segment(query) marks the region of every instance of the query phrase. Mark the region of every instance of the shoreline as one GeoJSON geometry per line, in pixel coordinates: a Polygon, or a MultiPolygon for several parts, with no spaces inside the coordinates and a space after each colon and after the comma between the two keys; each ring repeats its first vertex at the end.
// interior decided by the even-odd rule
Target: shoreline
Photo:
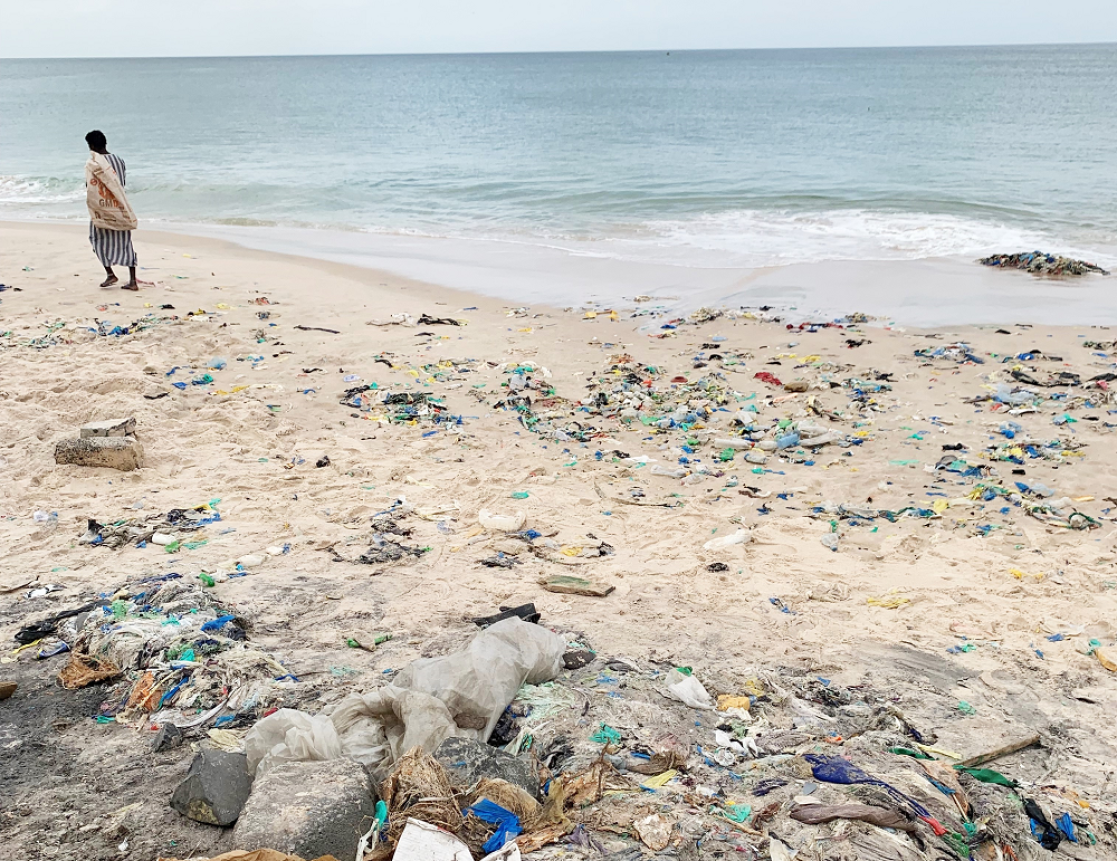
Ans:
{"type": "MultiPolygon", "coordinates": [[[[183,857],[168,842],[205,856],[230,848],[228,832],[181,818],[166,803],[193,756],[189,749],[151,753],[151,716],[90,719],[121,698],[110,684],[64,692],[55,681],[67,658],[13,653],[15,633],[29,623],[150,578],[176,573],[235,611],[251,638],[300,680],[283,694],[313,713],[353,692],[372,691],[416,658],[450,654],[478,630],[470,619],[534,601],[544,625],[594,649],[602,663],[561,679],[586,691],[592,716],[567,715],[579,751],[599,720],[634,734],[661,730],[713,750],[713,723],[694,711],[663,720],[662,668],[688,666],[715,693],[740,694],[751,677],[872,694],[946,749],[974,753],[1036,731],[1044,747],[1011,755],[994,766],[1037,786],[1055,782],[1112,816],[1108,775],[1117,756],[1117,686],[1090,646],[1117,649],[1117,454],[1117,404],[1105,376],[1117,370],[1117,349],[1114,332],[1089,326],[795,327],[738,313],[690,319],[569,308],[482,296],[365,268],[244,248],[223,240],[141,230],[136,243],[149,289],[98,289],[100,275],[83,227],[0,223],[0,281],[20,289],[0,291],[0,545],[7,549],[0,585],[1,673],[21,686],[0,711],[13,733],[11,792],[30,812],[13,821],[9,843],[31,848],[57,832],[60,807],[99,829],[68,830],[57,858],[119,858],[115,812],[126,808],[134,857],[183,857]],[[54,447],[88,421],[134,416],[145,466],[130,472],[55,463],[54,447]],[[176,548],[82,544],[90,520],[107,525],[210,503],[222,516],[176,548]],[[601,598],[546,590],[542,581],[570,574],[613,588],[601,598]],[[485,529],[482,511],[525,518],[524,538],[485,529]],[[610,659],[641,662],[627,687],[599,680],[610,659]],[[388,540],[413,549],[396,560],[360,558],[388,540]],[[67,768],[86,775],[101,792],[50,779],[67,768]],[[347,647],[385,631],[394,637],[371,653],[347,647]],[[119,764],[151,768],[142,783],[119,764]],[[990,399],[1029,390],[1017,405],[990,399]],[[33,582],[61,588],[28,597],[33,582]]],[[[788,752],[821,750],[869,761],[903,739],[874,725],[836,739],[824,699],[797,713],[758,703],[771,732],[809,733],[788,752]]],[[[1101,844],[1081,857],[1102,859],[1113,837],[1095,825],[1101,844]]],[[[772,759],[741,762],[750,782],[772,759]]]]}
{"type": "MultiPolygon", "coordinates": [[[[1089,276],[1071,279],[1041,279],[1023,272],[990,269],[965,258],[930,258],[906,260],[832,260],[755,268],[709,268],[639,262],[574,254],[562,249],[489,240],[468,240],[280,227],[259,228],[184,224],[137,230],[136,241],[142,245],[145,235],[157,242],[164,236],[192,237],[229,243],[244,249],[342,265],[490,299],[547,304],[555,308],[576,305],[630,306],[634,296],[651,296],[655,304],[680,315],[702,308],[769,307],[793,321],[834,319],[855,311],[873,316],[879,323],[921,328],[1008,324],[1117,325],[1117,291],[1109,290],[1115,276],[1089,276]]],[[[0,221],[5,226],[79,227],[69,222],[28,220],[0,221]]]]}

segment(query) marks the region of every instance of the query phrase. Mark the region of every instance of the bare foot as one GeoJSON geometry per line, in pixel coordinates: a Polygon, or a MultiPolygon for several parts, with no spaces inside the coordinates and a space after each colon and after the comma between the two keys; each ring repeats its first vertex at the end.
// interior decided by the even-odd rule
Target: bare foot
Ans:
{"type": "Polygon", "coordinates": [[[118,283],[118,278],[114,275],[109,275],[100,285],[101,288],[107,288],[112,286],[118,283]]]}
{"type": "Polygon", "coordinates": [[[121,289],[125,290],[134,291],[139,291],[139,285],[135,282],[129,282],[121,286],[121,289]]]}

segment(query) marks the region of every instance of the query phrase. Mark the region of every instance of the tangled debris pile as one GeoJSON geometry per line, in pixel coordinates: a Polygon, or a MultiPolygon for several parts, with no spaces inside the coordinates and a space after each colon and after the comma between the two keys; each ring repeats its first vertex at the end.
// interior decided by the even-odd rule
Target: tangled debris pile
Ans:
{"type": "Polygon", "coordinates": [[[982,265],[994,267],[1018,269],[1026,271],[1038,276],[1082,276],[1091,273],[1106,275],[1110,274],[1107,270],[1086,261],[1052,255],[1039,251],[1010,254],[997,254],[978,260],[982,265]]]}
{"type": "Polygon", "coordinates": [[[192,549],[205,543],[204,539],[193,541],[183,540],[188,536],[209,525],[221,521],[221,516],[216,507],[218,500],[188,509],[172,509],[165,513],[155,514],[142,518],[122,519],[110,524],[102,524],[90,517],[86,534],[79,540],[81,544],[119,549],[130,544],[145,548],[149,542],[162,547],[169,553],[175,552],[181,546],[192,549]]]}
{"type": "MultiPolygon", "coordinates": [[[[975,715],[1001,710],[975,689],[976,707],[945,690],[971,676],[961,665],[903,647],[885,647],[886,670],[846,686],[804,670],[786,667],[753,668],[731,679],[714,673],[704,684],[691,667],[599,655],[574,638],[510,616],[481,632],[460,653],[415,661],[392,681],[369,693],[352,693],[315,716],[286,708],[260,720],[244,739],[248,771],[256,777],[250,798],[326,760],[357,773],[370,767],[380,801],[361,829],[345,839],[345,856],[371,861],[430,859],[606,857],[631,861],[644,857],[928,861],[987,859],[1037,861],[1065,844],[1073,857],[1102,859],[1117,851],[1117,807],[1105,793],[1104,779],[1076,767],[1061,777],[1063,736],[1053,727],[1039,732],[1010,720],[994,729],[975,715]]],[[[308,858],[325,845],[311,826],[295,826],[308,858]]]]}
{"type": "Polygon", "coordinates": [[[58,674],[64,688],[73,689],[120,678],[108,691],[97,720],[155,727],[173,723],[179,729],[212,727],[229,729],[254,722],[265,710],[289,699],[296,679],[272,655],[250,645],[242,622],[216,599],[212,592],[174,572],[138,581],[72,611],[66,611],[21,630],[16,639],[40,645],[40,657],[70,652],[69,662],[58,674]]]}

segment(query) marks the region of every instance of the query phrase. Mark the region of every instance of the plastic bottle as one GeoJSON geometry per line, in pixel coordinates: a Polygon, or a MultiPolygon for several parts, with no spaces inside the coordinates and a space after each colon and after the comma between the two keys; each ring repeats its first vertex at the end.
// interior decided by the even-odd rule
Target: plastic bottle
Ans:
{"type": "Polygon", "coordinates": [[[686,469],[681,467],[674,469],[670,469],[658,464],[654,464],[650,471],[652,475],[663,476],[678,479],[685,477],[688,473],[686,469]]]}
{"type": "Polygon", "coordinates": [[[703,549],[716,551],[737,545],[749,543],[752,539],[751,533],[742,529],[738,529],[732,534],[711,539],[703,545],[703,549]]]}
{"type": "Polygon", "coordinates": [[[36,524],[45,529],[52,531],[56,529],[58,525],[58,516],[57,512],[48,512],[40,510],[33,513],[33,519],[36,524]]]}
{"type": "Polygon", "coordinates": [[[821,538],[821,543],[833,552],[837,552],[839,548],[840,539],[838,534],[834,532],[825,533],[821,538]]]}
{"type": "Polygon", "coordinates": [[[783,450],[797,446],[800,441],[800,437],[799,433],[794,431],[777,438],[776,443],[778,449],[783,450]]]}

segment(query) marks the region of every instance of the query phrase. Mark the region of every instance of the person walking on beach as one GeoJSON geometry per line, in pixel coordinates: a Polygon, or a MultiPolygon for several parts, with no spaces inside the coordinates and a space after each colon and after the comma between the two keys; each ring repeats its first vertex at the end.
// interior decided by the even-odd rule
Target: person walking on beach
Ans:
{"type": "Polygon", "coordinates": [[[105,289],[119,282],[111,266],[120,265],[129,267],[129,282],[120,286],[126,290],[139,290],[139,283],[136,277],[137,258],[133,247],[131,233],[137,226],[137,219],[125,195],[125,163],[121,158],[108,152],[106,136],[97,129],[87,134],[85,138],[90,150],[90,156],[85,168],[87,192],[87,205],[90,216],[90,242],[97,257],[106,270],[107,277],[100,286],[105,289]]]}

